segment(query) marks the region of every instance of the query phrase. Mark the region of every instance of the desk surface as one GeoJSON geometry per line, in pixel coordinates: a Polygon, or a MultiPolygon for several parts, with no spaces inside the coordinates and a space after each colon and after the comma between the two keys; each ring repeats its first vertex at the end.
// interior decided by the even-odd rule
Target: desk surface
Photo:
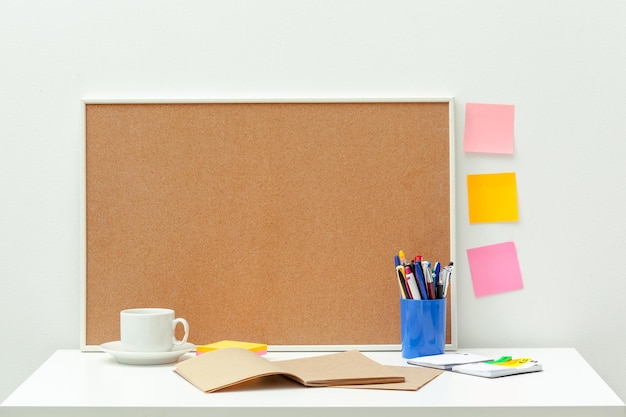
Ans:
{"type": "MultiPolygon", "coordinates": [[[[194,416],[205,415],[212,410],[224,415],[240,415],[244,409],[258,416],[292,416],[296,407],[299,416],[331,414],[334,408],[345,414],[348,408],[358,411],[361,416],[380,415],[383,407],[386,415],[403,415],[456,416],[516,416],[520,415],[583,416],[626,416],[626,406],[574,348],[540,348],[519,349],[500,348],[496,349],[459,349],[459,351],[493,355],[529,356],[542,362],[543,372],[493,379],[445,372],[417,391],[390,391],[367,389],[325,388],[308,388],[282,377],[271,377],[271,382],[261,386],[250,383],[245,386],[209,394],[201,392],[173,371],[175,365],[145,366],[121,365],[106,353],[58,350],[0,405],[0,416],[117,416],[194,416]]],[[[383,365],[407,365],[400,352],[363,352],[383,365]]],[[[265,358],[277,360],[322,354],[329,352],[269,352],[265,358]]],[[[191,357],[191,353],[183,356],[180,360],[191,357]]]]}

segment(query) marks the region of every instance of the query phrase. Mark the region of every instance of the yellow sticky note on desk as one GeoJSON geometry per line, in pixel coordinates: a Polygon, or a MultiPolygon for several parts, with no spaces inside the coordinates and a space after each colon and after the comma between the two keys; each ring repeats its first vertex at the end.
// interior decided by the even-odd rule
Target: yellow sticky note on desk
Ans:
{"type": "Polygon", "coordinates": [[[467,175],[469,218],[470,224],[493,222],[513,222],[518,221],[518,206],[516,182],[516,175],[513,171],[508,173],[480,174],[473,174],[467,175]]]}
{"type": "Polygon", "coordinates": [[[265,344],[249,342],[238,341],[228,340],[223,340],[221,341],[204,345],[196,345],[196,355],[197,355],[215,350],[225,348],[230,348],[235,347],[247,349],[260,355],[264,355],[267,351],[267,345],[265,344]]]}

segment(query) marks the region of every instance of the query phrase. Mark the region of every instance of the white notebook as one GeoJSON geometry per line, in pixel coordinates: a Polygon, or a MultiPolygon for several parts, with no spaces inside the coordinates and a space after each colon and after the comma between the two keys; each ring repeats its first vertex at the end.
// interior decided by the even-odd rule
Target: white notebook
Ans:
{"type": "Polygon", "coordinates": [[[466,364],[453,366],[451,370],[455,372],[484,377],[491,378],[541,371],[544,369],[538,361],[527,358],[520,358],[501,362],[493,363],[487,363],[483,362],[466,364]]]}
{"type": "Polygon", "coordinates": [[[424,356],[413,358],[407,360],[408,364],[446,370],[451,370],[454,366],[459,365],[493,360],[492,357],[468,353],[456,352],[450,352],[452,353],[447,353],[435,355],[424,356]]]}

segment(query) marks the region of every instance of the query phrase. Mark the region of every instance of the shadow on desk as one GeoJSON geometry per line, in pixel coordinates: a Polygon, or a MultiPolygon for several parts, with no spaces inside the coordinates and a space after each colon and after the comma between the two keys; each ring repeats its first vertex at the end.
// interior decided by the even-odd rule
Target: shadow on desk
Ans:
{"type": "Polygon", "coordinates": [[[271,375],[244,382],[238,384],[227,388],[220,389],[219,393],[236,392],[266,390],[273,390],[278,388],[283,389],[295,389],[302,390],[304,387],[299,383],[283,376],[279,375],[271,375]]]}

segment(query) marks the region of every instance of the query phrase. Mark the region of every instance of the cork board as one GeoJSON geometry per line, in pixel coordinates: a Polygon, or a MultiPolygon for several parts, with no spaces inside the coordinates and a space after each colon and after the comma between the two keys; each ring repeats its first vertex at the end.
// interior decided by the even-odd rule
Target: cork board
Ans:
{"type": "MultiPolygon", "coordinates": [[[[203,344],[225,339],[263,342],[278,349],[290,346],[396,346],[400,345],[399,294],[392,257],[401,249],[411,256],[421,253],[425,259],[446,263],[453,258],[452,127],[452,99],[443,100],[298,102],[85,102],[85,240],[83,328],[81,344],[84,348],[119,339],[119,310],[136,307],[168,307],[190,322],[190,343],[203,344]]],[[[447,345],[455,345],[454,290],[448,304],[447,345]]]]}

